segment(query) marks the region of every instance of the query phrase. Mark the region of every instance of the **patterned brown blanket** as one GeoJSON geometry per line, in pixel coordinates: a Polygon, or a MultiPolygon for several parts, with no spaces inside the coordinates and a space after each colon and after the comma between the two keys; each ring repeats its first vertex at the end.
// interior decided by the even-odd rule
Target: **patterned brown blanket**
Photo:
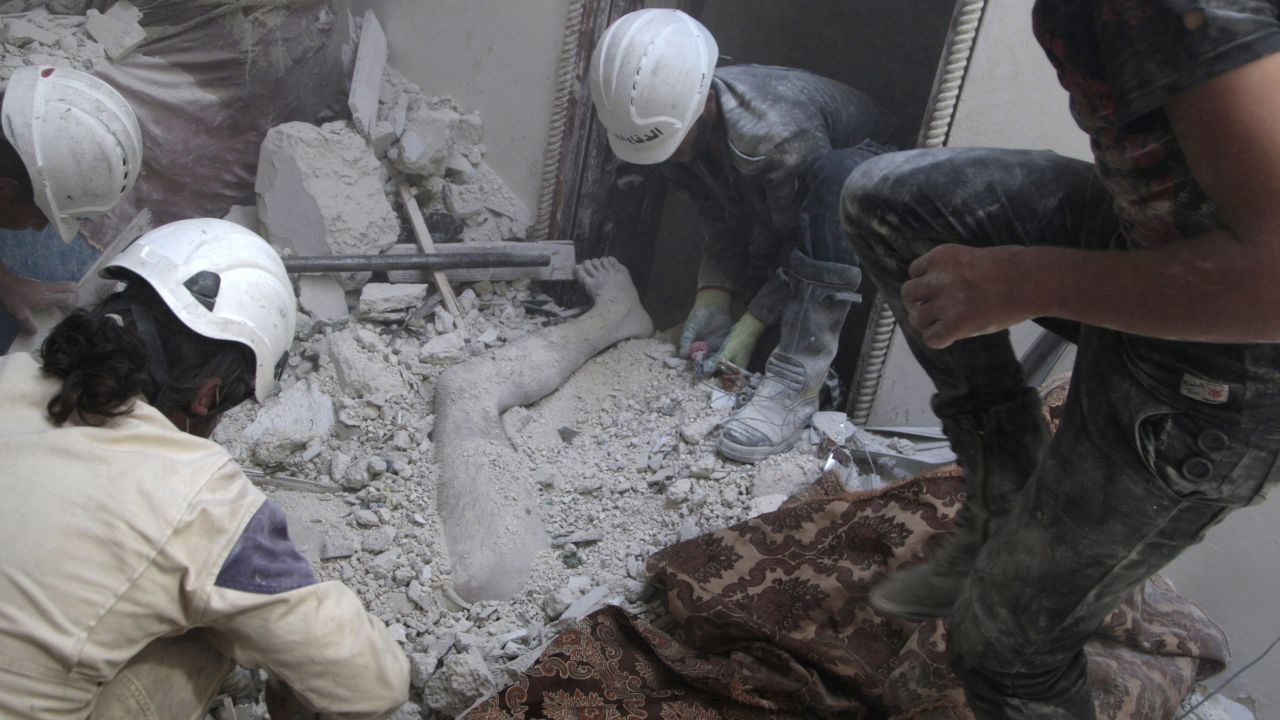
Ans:
{"type": "MultiPolygon", "coordinates": [[[[933,720],[971,720],[961,687],[945,663],[945,631],[940,621],[917,623],[879,616],[865,603],[868,590],[886,573],[925,558],[943,539],[963,498],[958,470],[951,470],[867,494],[843,495],[833,477],[825,477],[806,494],[776,511],[665,549],[652,557],[647,568],[688,635],[682,643],[614,607],[602,609],[558,637],[528,673],[468,714],[468,720],[508,719],[697,720],[822,717],[933,720]]],[[[1174,593],[1169,583],[1155,577],[1133,592],[1109,617],[1088,646],[1090,679],[1100,719],[1169,720],[1197,680],[1224,669],[1229,652],[1225,635],[1197,606],[1174,593]]]]}

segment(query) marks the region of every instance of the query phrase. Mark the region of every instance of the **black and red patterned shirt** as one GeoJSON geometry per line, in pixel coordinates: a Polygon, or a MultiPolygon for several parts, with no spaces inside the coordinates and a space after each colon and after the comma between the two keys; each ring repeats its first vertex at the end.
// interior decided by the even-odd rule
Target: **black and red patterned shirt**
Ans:
{"type": "Polygon", "coordinates": [[[1196,182],[1162,107],[1176,95],[1202,82],[1280,50],[1280,0],[1037,0],[1033,13],[1035,33],[1069,94],[1072,115],[1091,139],[1097,173],[1109,189],[1131,246],[1158,245],[1180,237],[1192,237],[1223,226],[1216,208],[1196,182]]]}

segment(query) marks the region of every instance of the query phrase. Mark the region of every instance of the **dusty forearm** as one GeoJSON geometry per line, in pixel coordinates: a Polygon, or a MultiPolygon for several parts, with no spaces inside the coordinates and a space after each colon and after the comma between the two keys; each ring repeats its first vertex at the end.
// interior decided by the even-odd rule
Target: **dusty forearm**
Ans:
{"type": "Polygon", "coordinates": [[[1218,342],[1280,342],[1280,258],[1265,249],[1265,243],[1245,243],[1224,230],[1157,248],[1129,251],[1089,251],[1055,248],[1021,248],[1010,254],[1008,276],[1015,280],[1014,301],[1026,309],[1029,316],[1053,316],[1131,333],[1176,340],[1218,342]]]}

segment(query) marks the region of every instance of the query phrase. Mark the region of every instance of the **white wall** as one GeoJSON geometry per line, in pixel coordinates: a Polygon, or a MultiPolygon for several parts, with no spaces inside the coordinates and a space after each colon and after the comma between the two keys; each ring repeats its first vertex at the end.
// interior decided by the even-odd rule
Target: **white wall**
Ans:
{"type": "MultiPolygon", "coordinates": [[[[1090,156],[1086,138],[1076,127],[1067,112],[1066,95],[1030,31],[1030,2],[989,0],[953,128],[951,145],[1044,148],[1087,160],[1090,156]]],[[[1201,606],[1229,634],[1234,659],[1228,672],[1207,682],[1215,688],[1227,675],[1257,657],[1280,632],[1280,615],[1276,611],[1280,590],[1280,497],[1261,507],[1241,510],[1209,534],[1208,538],[1163,571],[1184,595],[1201,606]]],[[[931,386],[898,335],[891,350],[888,369],[873,411],[873,424],[930,424],[936,421],[928,407],[931,386]]],[[[1280,718],[1280,653],[1278,649],[1239,679],[1225,692],[1229,697],[1252,702],[1260,719],[1280,718]]],[[[1026,344],[1036,330],[1019,328],[1015,335],[1015,348],[1026,344]]]]}
{"type": "Polygon", "coordinates": [[[389,63],[430,95],[453,96],[464,109],[478,111],[484,122],[487,160],[534,216],[552,107],[557,64],[569,0],[353,0],[352,12],[358,16],[371,7],[385,29],[390,48],[389,63]]]}

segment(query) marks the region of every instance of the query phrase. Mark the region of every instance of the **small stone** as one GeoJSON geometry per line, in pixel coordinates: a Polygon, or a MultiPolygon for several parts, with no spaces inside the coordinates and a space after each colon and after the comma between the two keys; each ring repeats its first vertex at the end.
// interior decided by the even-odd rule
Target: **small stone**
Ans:
{"type": "Polygon", "coordinates": [[[689,472],[691,477],[704,479],[710,478],[714,471],[716,466],[716,458],[712,455],[707,455],[700,458],[690,467],[689,472]]]}
{"type": "Polygon", "coordinates": [[[364,527],[375,527],[382,524],[376,513],[371,510],[365,509],[359,509],[354,512],[353,515],[357,525],[364,527]]]}
{"type": "Polygon", "coordinates": [[[422,688],[435,671],[439,660],[438,656],[426,653],[410,653],[408,657],[410,665],[410,681],[413,688],[422,688]]]}
{"type": "Polygon", "coordinates": [[[396,532],[394,526],[380,526],[365,534],[363,540],[363,549],[368,552],[375,553],[380,553],[388,550],[391,546],[394,540],[396,532]]]}
{"type": "Polygon", "coordinates": [[[380,457],[376,456],[369,458],[367,465],[369,475],[375,477],[379,476],[387,472],[388,466],[386,460],[380,457]]]}
{"type": "Polygon", "coordinates": [[[353,556],[360,548],[359,539],[345,532],[335,531],[326,535],[321,553],[321,560],[328,560],[353,556]]]}
{"type": "Polygon", "coordinates": [[[719,421],[717,417],[710,417],[699,420],[692,421],[687,423],[681,427],[680,432],[682,439],[686,442],[692,445],[696,445],[702,442],[715,428],[719,421]]]}
{"type": "Polygon", "coordinates": [[[415,580],[409,583],[407,594],[409,600],[423,610],[431,610],[435,605],[432,594],[423,588],[424,587],[415,580]]]}

